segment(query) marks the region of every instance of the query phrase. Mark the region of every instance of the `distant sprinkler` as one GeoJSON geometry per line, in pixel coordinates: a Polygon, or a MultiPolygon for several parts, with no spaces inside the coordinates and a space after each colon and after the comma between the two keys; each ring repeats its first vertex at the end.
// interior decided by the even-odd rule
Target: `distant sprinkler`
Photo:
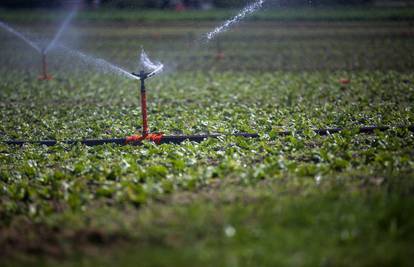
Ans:
{"type": "Polygon", "coordinates": [[[56,33],[54,37],[46,47],[42,48],[39,45],[5,23],[0,21],[0,27],[19,38],[30,46],[40,54],[41,56],[42,73],[39,77],[39,80],[51,80],[52,76],[48,74],[47,58],[46,58],[49,51],[56,47],[56,45],[68,26],[70,22],[76,14],[77,8],[75,7],[69,14],[64,21],[56,33]]]}
{"type": "Polygon", "coordinates": [[[42,74],[40,75],[38,79],[41,80],[53,80],[52,76],[48,74],[47,55],[49,51],[55,47],[71,21],[76,14],[77,12],[77,8],[75,5],[75,7],[68,15],[65,19],[62,24],[59,28],[54,37],[50,42],[45,48],[41,50],[42,74]]]}

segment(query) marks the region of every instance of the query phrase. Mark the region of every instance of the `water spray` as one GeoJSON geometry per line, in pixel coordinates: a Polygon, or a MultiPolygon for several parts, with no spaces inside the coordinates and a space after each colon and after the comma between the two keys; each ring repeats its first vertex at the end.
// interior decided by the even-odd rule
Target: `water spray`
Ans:
{"type": "Polygon", "coordinates": [[[237,23],[247,16],[255,12],[261,8],[263,8],[262,7],[266,0],[258,0],[253,3],[247,6],[238,14],[232,18],[228,20],[223,24],[217,27],[212,31],[206,34],[207,41],[209,41],[213,39],[219,34],[226,31],[233,25],[237,23]]]}
{"type": "Polygon", "coordinates": [[[95,66],[99,71],[106,74],[110,73],[115,74],[122,77],[131,79],[135,80],[139,80],[139,78],[133,75],[129,72],[120,67],[113,64],[101,58],[99,58],[92,56],[80,51],[72,49],[68,47],[63,45],[59,45],[58,48],[62,50],[66,53],[72,56],[77,57],[86,64],[90,64],[95,66]]]}
{"type": "Polygon", "coordinates": [[[0,27],[1,27],[10,33],[14,35],[23,41],[35,50],[40,53],[42,49],[36,43],[32,41],[23,34],[14,29],[10,26],[5,23],[0,21],[0,27]]]}
{"type": "Polygon", "coordinates": [[[77,8],[75,7],[68,15],[63,22],[56,33],[54,37],[50,42],[45,48],[43,51],[46,55],[50,50],[54,48],[60,39],[72,20],[76,14],[77,12],[77,8]]]}

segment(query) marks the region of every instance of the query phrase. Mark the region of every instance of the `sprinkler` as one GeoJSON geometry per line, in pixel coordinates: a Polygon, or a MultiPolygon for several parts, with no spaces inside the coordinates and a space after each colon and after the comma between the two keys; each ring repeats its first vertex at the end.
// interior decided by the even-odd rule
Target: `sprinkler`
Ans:
{"type": "Polygon", "coordinates": [[[41,54],[42,69],[42,73],[38,78],[38,80],[52,80],[53,78],[50,74],[49,76],[47,69],[48,71],[47,58],[47,54],[44,49],[43,51],[42,49],[41,54]]]}
{"type": "Polygon", "coordinates": [[[163,70],[164,66],[160,63],[153,63],[148,57],[144,50],[142,49],[140,57],[140,61],[142,65],[142,70],[138,73],[131,73],[131,75],[140,81],[141,108],[142,122],[142,130],[141,135],[135,135],[127,137],[127,143],[135,142],[139,142],[143,140],[147,140],[152,141],[156,143],[160,143],[160,142],[163,137],[162,133],[150,133],[148,122],[147,109],[146,92],[145,81],[163,70]],[[145,68],[146,69],[150,69],[150,72],[146,72],[145,68]]]}

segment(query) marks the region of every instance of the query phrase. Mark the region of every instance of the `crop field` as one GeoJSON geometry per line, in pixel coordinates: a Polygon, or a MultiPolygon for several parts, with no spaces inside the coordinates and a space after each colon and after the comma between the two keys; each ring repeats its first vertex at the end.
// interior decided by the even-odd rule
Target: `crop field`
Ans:
{"type": "MultiPolygon", "coordinates": [[[[93,147],[60,143],[53,147],[30,144],[19,147],[0,143],[0,266],[365,266],[411,266],[414,247],[414,133],[402,126],[414,125],[414,39],[413,20],[349,21],[345,20],[317,21],[290,21],[271,19],[244,22],[210,43],[199,41],[203,35],[217,25],[220,21],[108,21],[83,20],[74,23],[62,41],[66,46],[109,61],[133,71],[138,71],[138,54],[142,45],[151,57],[165,63],[165,72],[147,82],[149,120],[151,131],[169,134],[193,134],[222,133],[222,137],[197,143],[188,141],[181,144],[156,144],[146,141],[140,146],[122,146],[111,144],[93,147]],[[387,131],[358,135],[358,126],[391,126],[387,131]],[[340,127],[348,130],[325,136],[316,135],[312,129],[340,127]],[[227,135],[239,132],[260,134],[258,140],[227,135]],[[280,137],[279,132],[289,130],[295,134],[280,137]]],[[[116,75],[58,48],[48,54],[50,81],[39,81],[40,56],[7,32],[0,31],[0,140],[60,140],[94,138],[123,138],[141,130],[139,83],[116,75]]],[[[8,16],[17,28],[36,40],[47,40],[55,29],[49,22],[24,19],[18,14],[8,16]]]]}

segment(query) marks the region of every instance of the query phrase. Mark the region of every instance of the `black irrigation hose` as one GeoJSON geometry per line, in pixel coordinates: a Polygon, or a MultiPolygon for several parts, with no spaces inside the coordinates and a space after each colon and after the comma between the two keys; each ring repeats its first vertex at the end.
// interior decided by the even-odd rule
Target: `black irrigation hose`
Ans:
{"type": "MultiPolygon", "coordinates": [[[[347,129],[343,128],[333,128],[319,129],[315,129],[314,132],[318,135],[324,136],[327,135],[341,132],[345,130],[355,130],[359,134],[365,133],[370,134],[374,133],[376,131],[382,131],[380,132],[386,131],[392,129],[390,128],[406,129],[412,132],[414,132],[414,125],[409,125],[411,126],[393,126],[395,127],[387,126],[369,126],[357,128],[351,128],[347,129]]],[[[281,136],[285,136],[290,135],[293,133],[290,131],[286,131],[282,132],[278,132],[277,134],[281,136]]],[[[298,134],[302,133],[302,131],[297,131],[294,133],[298,134]]]]}
{"type": "MultiPolygon", "coordinates": [[[[129,143],[126,138],[121,138],[119,139],[102,139],[80,140],[57,141],[55,140],[33,141],[8,141],[2,142],[8,145],[14,145],[35,144],[40,145],[53,146],[59,143],[72,145],[80,143],[89,146],[95,146],[107,144],[113,144],[124,145],[128,144],[135,145],[141,145],[140,141],[129,143]]],[[[259,138],[259,134],[255,133],[254,134],[244,133],[237,133],[229,135],[217,134],[193,135],[169,135],[163,136],[159,143],[160,144],[169,144],[167,143],[179,144],[185,141],[201,142],[208,138],[218,138],[224,136],[232,136],[250,138],[259,138]]],[[[315,134],[323,136],[347,130],[356,130],[358,134],[364,133],[368,134],[377,131],[386,131],[392,128],[406,129],[414,133],[414,125],[410,126],[397,126],[393,127],[387,126],[376,126],[362,127],[353,129],[335,128],[318,129],[314,130],[315,134]]],[[[280,136],[286,136],[294,134],[292,133],[299,134],[303,131],[298,131],[294,132],[290,131],[283,131],[276,134],[280,136]]]]}
{"type": "MultiPolygon", "coordinates": [[[[59,143],[64,144],[74,145],[79,143],[88,146],[95,146],[107,144],[112,144],[125,145],[127,144],[138,145],[142,143],[140,141],[136,142],[132,142],[128,143],[126,138],[121,138],[119,139],[100,139],[78,140],[57,141],[55,140],[31,141],[21,141],[17,140],[2,142],[8,145],[16,145],[33,144],[49,146],[53,146],[59,143]]],[[[201,142],[206,139],[211,138],[217,138],[221,136],[225,136],[221,134],[207,134],[203,135],[167,135],[162,137],[160,144],[167,144],[169,143],[178,144],[188,140],[196,142],[201,142]]],[[[237,136],[248,138],[258,138],[259,136],[258,134],[239,133],[226,136],[237,136]]]]}
{"type": "Polygon", "coordinates": [[[117,144],[122,145],[126,144],[126,138],[123,138],[119,139],[101,139],[79,140],[73,140],[61,141],[53,140],[31,141],[18,141],[20,140],[13,141],[9,141],[3,142],[9,145],[19,145],[32,144],[50,146],[54,146],[58,144],[59,143],[63,144],[74,145],[79,143],[83,144],[87,146],[95,146],[107,144],[117,144]]]}

